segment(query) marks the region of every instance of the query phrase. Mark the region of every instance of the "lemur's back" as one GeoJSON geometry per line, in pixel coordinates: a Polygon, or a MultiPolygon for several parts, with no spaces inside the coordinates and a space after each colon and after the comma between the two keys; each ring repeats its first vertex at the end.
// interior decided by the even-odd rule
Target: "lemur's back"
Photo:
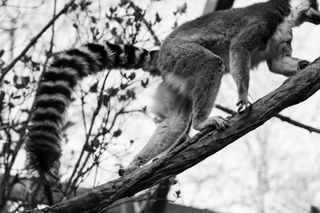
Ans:
{"type": "Polygon", "coordinates": [[[215,54],[222,57],[228,67],[229,59],[229,51],[231,40],[237,36],[244,29],[249,28],[252,26],[261,25],[262,36],[256,38],[260,40],[261,46],[259,49],[263,50],[279,25],[290,12],[287,0],[275,0],[256,4],[247,7],[223,11],[217,11],[188,22],[179,27],[166,38],[160,50],[159,59],[159,68],[163,70],[163,73],[171,72],[170,69],[172,69],[174,61],[179,60],[181,54],[183,55],[187,48],[187,43],[193,43],[198,44],[215,54]]]}
{"type": "MultiPolygon", "coordinates": [[[[255,4],[247,7],[223,11],[216,11],[185,23],[179,27],[169,35],[163,43],[163,47],[173,39],[199,43],[204,46],[215,46],[216,48],[220,48],[219,43],[214,43],[221,38],[229,40],[239,33],[240,30],[255,23],[259,23],[263,22],[269,25],[269,31],[266,36],[272,36],[273,33],[278,25],[289,12],[285,3],[284,5],[274,4],[274,1],[255,4]]],[[[280,1],[287,2],[282,0],[277,0],[280,1]]]]}

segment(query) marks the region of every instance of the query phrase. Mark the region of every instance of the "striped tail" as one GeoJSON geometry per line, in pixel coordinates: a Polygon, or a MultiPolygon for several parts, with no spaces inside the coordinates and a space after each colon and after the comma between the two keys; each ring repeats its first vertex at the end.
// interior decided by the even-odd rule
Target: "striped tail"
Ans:
{"type": "Polygon", "coordinates": [[[40,175],[56,175],[59,167],[59,159],[61,155],[60,136],[62,129],[65,112],[71,101],[72,92],[79,81],[83,78],[94,73],[101,71],[107,68],[111,69],[115,68],[136,69],[141,68],[153,75],[161,75],[156,66],[156,62],[158,51],[149,51],[128,45],[116,45],[109,43],[102,45],[89,43],[78,49],[71,49],[58,54],[53,60],[47,71],[43,75],[36,92],[32,117],[26,144],[26,148],[28,155],[28,165],[32,170],[37,171],[40,175]]]}

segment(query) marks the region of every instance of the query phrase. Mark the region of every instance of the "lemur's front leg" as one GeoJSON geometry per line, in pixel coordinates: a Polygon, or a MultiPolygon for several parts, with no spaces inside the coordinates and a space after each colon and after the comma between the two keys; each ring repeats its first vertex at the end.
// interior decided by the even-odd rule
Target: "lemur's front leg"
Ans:
{"type": "Polygon", "coordinates": [[[250,75],[250,52],[245,49],[242,47],[235,44],[231,47],[230,52],[230,72],[235,81],[237,86],[238,96],[238,100],[237,104],[238,108],[238,112],[241,113],[251,109],[252,104],[251,103],[248,99],[248,94],[250,75]]]}
{"type": "Polygon", "coordinates": [[[230,66],[230,72],[234,79],[237,85],[239,98],[237,104],[238,108],[238,112],[241,113],[251,109],[252,105],[248,99],[248,94],[250,74],[251,62],[251,55],[253,51],[261,47],[261,41],[266,40],[266,35],[269,31],[269,26],[265,23],[258,23],[254,24],[251,24],[241,30],[238,35],[233,38],[230,43],[230,52],[229,56],[230,66]]]}

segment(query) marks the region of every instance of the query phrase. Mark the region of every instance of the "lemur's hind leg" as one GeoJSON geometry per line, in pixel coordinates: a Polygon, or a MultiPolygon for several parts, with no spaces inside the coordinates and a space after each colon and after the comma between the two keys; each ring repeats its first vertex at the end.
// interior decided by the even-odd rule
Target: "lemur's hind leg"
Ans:
{"type": "Polygon", "coordinates": [[[177,67],[183,66],[185,69],[178,69],[174,70],[175,75],[182,76],[181,78],[190,79],[189,84],[185,87],[189,90],[185,92],[190,94],[192,101],[193,127],[197,130],[201,130],[209,126],[215,127],[218,130],[222,130],[228,127],[228,122],[223,118],[219,116],[209,117],[215,102],[220,86],[222,77],[225,71],[225,66],[224,62],[221,58],[205,48],[201,46],[196,44],[192,44],[192,47],[190,47],[189,57],[183,57],[177,62],[177,67]]]}
{"type": "Polygon", "coordinates": [[[210,70],[207,68],[202,67],[200,72],[203,72],[203,76],[197,80],[193,92],[194,99],[193,100],[193,125],[196,130],[201,130],[209,126],[215,127],[218,130],[223,130],[228,127],[228,121],[220,116],[209,117],[213,107],[220,87],[221,80],[223,73],[218,69],[222,69],[214,63],[212,68],[217,70],[210,70]]]}
{"type": "Polygon", "coordinates": [[[157,156],[167,150],[170,146],[174,144],[184,132],[188,125],[189,117],[191,110],[191,103],[190,101],[178,96],[175,91],[166,86],[163,82],[159,87],[157,91],[155,102],[155,112],[160,118],[161,116],[161,121],[157,124],[157,128],[147,144],[145,146],[134,158],[133,160],[127,168],[128,169],[119,169],[119,175],[124,176],[122,175],[127,174],[135,170],[146,163],[153,158],[157,156]]]}

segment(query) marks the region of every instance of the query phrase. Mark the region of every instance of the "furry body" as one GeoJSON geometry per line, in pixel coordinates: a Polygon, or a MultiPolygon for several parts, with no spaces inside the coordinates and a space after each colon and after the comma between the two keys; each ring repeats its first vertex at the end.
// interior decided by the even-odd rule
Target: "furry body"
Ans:
{"type": "Polygon", "coordinates": [[[194,129],[201,130],[209,126],[222,130],[228,127],[228,122],[220,117],[209,117],[215,101],[223,74],[230,73],[236,82],[238,90],[238,103],[240,112],[250,109],[251,104],[248,100],[249,76],[249,70],[265,60],[271,72],[291,76],[308,65],[307,61],[291,57],[292,28],[301,24],[306,20],[316,24],[320,23],[317,1],[311,0],[271,0],[264,3],[259,3],[243,8],[214,12],[186,23],[179,27],[166,38],[160,50],[158,58],[158,67],[163,77],[163,81],[157,90],[156,99],[156,113],[162,119],[150,140],[140,153],[136,156],[126,170],[118,171],[122,174],[131,172],[166,150],[181,136],[187,127],[189,118],[192,114],[192,125],[194,129]],[[306,13],[312,13],[313,17],[306,18],[306,13]]]}

